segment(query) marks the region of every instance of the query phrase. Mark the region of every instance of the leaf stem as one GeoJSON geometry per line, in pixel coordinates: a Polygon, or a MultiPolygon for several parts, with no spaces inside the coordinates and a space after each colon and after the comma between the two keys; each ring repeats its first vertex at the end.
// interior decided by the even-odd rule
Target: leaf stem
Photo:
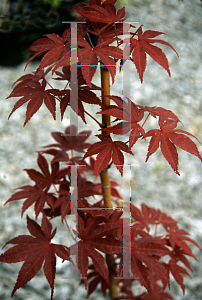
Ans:
{"type": "Polygon", "coordinates": [[[94,48],[94,46],[92,42],[88,31],[87,34],[89,41],[91,47],[94,48]]]}
{"type": "Polygon", "coordinates": [[[53,89],[54,89],[52,85],[46,80],[48,79],[45,79],[47,84],[53,89]]]}
{"type": "Polygon", "coordinates": [[[103,127],[101,123],[94,118],[91,114],[84,109],[84,112],[90,116],[101,128],[103,127]]]}
{"type": "MultiPolygon", "coordinates": [[[[55,88],[45,79],[47,84],[53,89],[55,88]]],[[[61,101],[61,99],[56,96],[55,98],[59,101],[61,101]]]]}
{"type": "Polygon", "coordinates": [[[59,193],[54,183],[53,182],[53,186],[57,194],[59,194],[59,193]]]}
{"type": "Polygon", "coordinates": [[[157,233],[157,229],[158,225],[157,223],[155,227],[155,232],[154,237],[156,237],[157,233]]]}
{"type": "Polygon", "coordinates": [[[150,113],[149,113],[144,122],[142,125],[142,127],[143,127],[147,120],[150,115],[150,113]]]}
{"type": "Polygon", "coordinates": [[[66,216],[64,219],[67,227],[69,231],[69,232],[71,235],[74,241],[77,243],[76,238],[73,236],[68,224],[67,219],[66,221],[66,216]]]}

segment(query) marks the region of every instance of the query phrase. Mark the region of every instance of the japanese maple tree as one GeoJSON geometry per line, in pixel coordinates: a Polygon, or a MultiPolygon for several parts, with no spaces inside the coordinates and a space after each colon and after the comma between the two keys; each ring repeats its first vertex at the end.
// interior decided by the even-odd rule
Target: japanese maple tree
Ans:
{"type": "Polygon", "coordinates": [[[151,107],[135,104],[132,99],[126,99],[110,94],[110,76],[113,84],[117,73],[117,63],[120,62],[120,72],[127,59],[134,64],[142,84],[148,55],[167,71],[171,77],[168,60],[164,52],[156,44],[166,45],[178,55],[177,51],[167,42],[156,38],[164,33],[151,30],[143,31],[143,26],[136,27],[130,24],[129,39],[123,38],[123,25],[125,14],[125,7],[117,10],[115,6],[116,0],[90,0],[89,4],[76,4],[76,10],[81,16],[78,21],[77,54],[78,59],[75,63],[72,58],[73,50],[71,46],[71,28],[65,30],[61,37],[54,33],[46,35],[34,42],[27,50],[36,52],[29,60],[27,64],[44,53],[38,68],[35,72],[20,77],[14,84],[13,92],[6,98],[19,97],[8,118],[14,111],[27,102],[25,126],[44,103],[55,120],[56,102],[59,101],[62,121],[68,106],[87,124],[85,114],[91,117],[98,127],[100,134],[94,135],[100,140],[92,144],[86,141],[92,132],[88,130],[78,132],[78,128],[71,123],[63,132],[51,132],[56,143],[44,146],[44,150],[38,151],[37,161],[40,171],[32,169],[24,169],[34,184],[20,187],[5,203],[24,199],[21,218],[26,210],[34,204],[35,217],[42,215],[41,225],[27,216],[27,225],[30,235],[21,235],[10,240],[5,245],[11,244],[15,245],[0,255],[0,261],[6,263],[24,262],[20,270],[11,296],[34,277],[42,267],[47,280],[51,288],[51,300],[53,299],[56,268],[56,255],[64,261],[69,261],[78,268],[83,278],[80,283],[85,285],[89,298],[100,282],[104,298],[108,290],[112,299],[151,300],[175,299],[165,289],[170,287],[170,275],[179,284],[184,294],[185,288],[182,274],[190,276],[187,269],[192,270],[187,256],[195,257],[188,243],[192,243],[201,250],[200,246],[190,237],[188,232],[179,228],[176,221],[161,211],[142,204],[140,208],[131,203],[125,203],[117,189],[118,183],[109,177],[109,169],[113,163],[123,177],[124,155],[134,155],[133,151],[138,140],[150,138],[146,160],[160,148],[163,155],[174,171],[178,176],[178,154],[176,146],[202,159],[196,145],[190,137],[194,138],[200,143],[198,139],[190,133],[177,128],[180,119],[171,111],[161,107],[151,107]],[[77,230],[72,230],[77,237],[71,247],[50,242],[56,234],[56,228],[52,231],[51,219],[60,217],[62,224],[70,230],[66,218],[72,211],[73,196],[77,196],[77,230]],[[77,71],[77,83],[78,91],[76,101],[71,101],[73,86],[71,79],[71,72],[76,63],[77,71]],[[159,129],[151,129],[145,133],[144,125],[150,117],[158,118],[159,129]],[[47,79],[47,74],[51,72],[54,80],[64,81],[64,89],[53,88],[47,79]],[[143,293],[135,296],[132,291],[133,281],[138,281],[145,289],[143,293]],[[73,180],[71,176],[72,165],[77,166],[77,191],[71,189],[73,180]],[[101,87],[94,85],[92,80],[98,66],[101,72],[101,87]],[[85,109],[85,103],[97,105],[98,109],[95,117],[85,109]],[[124,142],[111,138],[110,133],[123,136],[129,132],[129,139],[124,142]],[[124,255],[124,265],[131,269],[131,279],[123,276],[123,253],[124,255]],[[95,177],[100,176],[100,184],[87,179],[89,171],[95,177]],[[157,229],[160,225],[166,231],[166,235],[157,235],[157,229]],[[123,218],[123,209],[131,214],[131,218],[123,218]],[[130,49],[130,56],[126,59],[123,54],[125,49],[130,49]],[[123,229],[123,224],[127,224],[130,229],[127,235],[123,229]],[[44,155],[50,155],[52,159],[50,165],[44,155]],[[78,254],[75,264],[70,256],[78,254]],[[115,125],[111,125],[110,117],[115,117],[115,125]],[[92,195],[95,200],[94,204],[90,204],[89,199],[92,195]],[[94,89],[101,92],[100,98],[95,94],[94,89]],[[83,156],[75,156],[74,151],[81,152],[83,156]],[[96,120],[102,114],[102,122],[96,120]],[[50,192],[50,187],[54,187],[55,192],[50,192]],[[96,202],[96,195],[102,198],[96,202]],[[166,261],[162,259],[166,256],[170,259],[166,261]],[[154,225],[155,233],[150,232],[154,225]],[[61,162],[67,166],[61,168],[61,162]],[[88,264],[91,257],[92,264],[88,264]]]}

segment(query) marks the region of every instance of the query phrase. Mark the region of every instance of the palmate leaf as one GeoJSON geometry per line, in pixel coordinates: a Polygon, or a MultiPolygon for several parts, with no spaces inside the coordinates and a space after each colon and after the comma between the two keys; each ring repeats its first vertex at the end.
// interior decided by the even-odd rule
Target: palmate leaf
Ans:
{"type": "Polygon", "coordinates": [[[167,268],[172,274],[175,280],[180,286],[183,292],[183,295],[185,295],[185,286],[183,280],[183,276],[180,274],[184,274],[190,277],[191,279],[191,275],[188,273],[186,269],[176,264],[176,263],[171,260],[170,260],[167,266],[167,268]]]}
{"type": "Polygon", "coordinates": [[[91,156],[98,153],[94,166],[94,168],[96,172],[96,178],[104,168],[107,167],[108,163],[109,163],[111,158],[114,163],[121,174],[122,176],[123,174],[124,157],[123,155],[121,151],[121,150],[131,154],[131,155],[135,155],[128,149],[128,147],[124,142],[116,141],[112,141],[111,137],[103,134],[99,135],[95,135],[102,141],[93,144],[88,148],[86,154],[84,155],[83,160],[87,157],[91,156]]]}
{"type": "MultiPolygon", "coordinates": [[[[70,49],[70,30],[66,29],[64,32],[62,37],[61,37],[55,33],[43,35],[47,37],[45,38],[41,38],[34,41],[32,45],[31,44],[28,50],[28,54],[29,52],[30,51],[36,51],[39,53],[34,54],[28,61],[25,67],[26,68],[29,63],[35,58],[40,55],[46,53],[42,59],[37,71],[38,72],[42,69],[52,64],[58,60],[64,60],[68,55],[69,57],[70,49]]],[[[68,61],[69,60],[66,61],[66,65],[68,61]]]]}
{"type": "Polygon", "coordinates": [[[140,77],[141,83],[143,82],[143,74],[146,68],[147,59],[146,58],[146,53],[152,57],[152,58],[168,72],[169,76],[171,76],[171,75],[167,58],[163,51],[159,48],[150,44],[155,43],[160,43],[169,46],[177,55],[178,57],[178,54],[174,48],[168,43],[162,40],[156,39],[152,39],[155,37],[159,35],[164,34],[163,32],[148,30],[143,33],[141,25],[138,30],[137,29],[138,39],[131,38],[131,46],[132,60],[135,65],[140,77]]]}
{"type": "MultiPolygon", "coordinates": [[[[164,109],[166,108],[158,107],[157,106],[151,107],[146,106],[145,105],[144,110],[149,112],[151,116],[155,117],[156,119],[156,116],[159,116],[159,124],[163,124],[165,120],[170,119],[173,121],[169,124],[169,125],[173,126],[174,124],[173,120],[174,121],[176,121],[176,126],[179,121],[183,126],[183,124],[175,114],[170,110],[164,109]]],[[[176,128],[174,127],[172,127],[172,128],[176,128]]],[[[168,123],[166,124],[168,125],[168,123]]]]}
{"type": "Polygon", "coordinates": [[[76,10],[79,14],[83,16],[84,18],[78,20],[87,20],[92,21],[92,25],[96,24],[96,25],[100,23],[104,25],[101,29],[99,35],[101,35],[103,31],[113,24],[115,24],[114,25],[116,29],[116,23],[122,22],[126,19],[123,19],[125,15],[125,7],[124,7],[120,9],[116,12],[116,8],[114,4],[116,3],[116,0],[115,1],[109,0],[107,0],[103,2],[101,1],[92,1],[87,5],[83,3],[76,4],[76,10]]]}
{"type": "Polygon", "coordinates": [[[138,295],[139,296],[133,294],[132,289],[130,282],[133,280],[127,279],[121,282],[121,293],[123,293],[127,296],[124,296],[116,297],[115,300],[121,300],[125,299],[132,300],[174,300],[174,299],[171,295],[166,292],[162,291],[162,286],[158,283],[157,282],[158,279],[155,274],[150,273],[149,276],[149,278],[152,284],[152,289],[151,293],[145,292],[142,293],[138,295]],[[153,279],[154,277],[155,279],[155,280],[153,279]]]}
{"type": "MultiPolygon", "coordinates": [[[[132,222],[135,221],[135,223],[132,228],[132,242],[134,239],[137,241],[137,235],[143,236],[142,240],[143,244],[142,245],[147,247],[147,243],[156,243],[157,245],[168,246],[171,248],[170,254],[171,260],[166,264],[163,263],[163,266],[167,271],[172,273],[174,277],[177,282],[181,287],[184,294],[184,287],[183,278],[180,273],[190,276],[187,271],[183,268],[177,265],[177,262],[180,261],[189,269],[192,271],[189,262],[186,257],[186,255],[193,257],[196,261],[196,258],[187,242],[193,243],[196,246],[202,251],[202,248],[192,239],[188,237],[189,233],[184,230],[178,228],[176,221],[164,213],[159,210],[149,207],[143,203],[141,205],[141,209],[139,209],[131,203],[131,210],[132,222]],[[160,237],[155,237],[154,241],[149,241],[149,236],[142,235],[143,231],[139,230],[140,224],[143,225],[142,229],[145,228],[148,232],[150,231],[149,224],[161,224],[165,229],[168,233],[164,238],[160,237]]],[[[149,284],[149,279],[148,275],[146,269],[143,277],[145,284],[149,284]]],[[[145,249],[140,247],[137,253],[145,255],[145,249]]],[[[160,246],[159,250],[156,250],[155,256],[162,251],[163,248],[160,246]]],[[[126,203],[129,208],[130,204],[126,203]]],[[[146,250],[151,254],[149,249],[146,250]]],[[[159,276],[157,271],[156,276],[159,276]]]]}
{"type": "MultiPolygon", "coordinates": [[[[169,280],[166,270],[162,262],[159,261],[158,258],[169,254],[172,258],[172,252],[167,248],[163,245],[157,241],[151,236],[144,237],[137,239],[137,235],[136,226],[133,225],[131,229],[131,245],[129,244],[130,236],[126,237],[126,235],[123,236],[124,250],[125,248],[124,256],[126,260],[124,263],[126,263],[126,265],[130,264],[129,258],[131,257],[131,271],[134,277],[136,277],[140,284],[146,288],[151,293],[151,287],[149,277],[149,273],[155,273],[159,280],[162,280],[165,289],[166,285],[168,284],[169,280]]],[[[123,269],[122,262],[121,258],[119,266],[119,275],[120,277],[123,269]]],[[[118,257],[123,256],[119,254],[118,257]]]]}
{"type": "Polygon", "coordinates": [[[43,103],[43,100],[46,106],[51,113],[55,121],[56,119],[56,115],[55,113],[56,109],[56,105],[55,96],[60,96],[61,92],[57,89],[45,89],[46,85],[46,80],[44,79],[43,78],[42,83],[38,82],[38,80],[42,79],[36,74],[31,77],[28,78],[23,76],[17,81],[21,81],[18,85],[14,87],[13,91],[11,93],[6,99],[13,97],[23,97],[17,101],[12,110],[8,118],[8,120],[16,109],[17,109],[28,101],[29,101],[27,108],[26,115],[26,119],[23,126],[24,127],[31,118],[39,109],[43,103]]]}
{"type": "Polygon", "coordinates": [[[124,7],[120,9],[116,12],[116,8],[112,2],[107,0],[106,1],[102,3],[100,1],[100,5],[96,4],[92,4],[88,5],[81,3],[76,4],[76,11],[81,15],[87,19],[94,22],[99,23],[106,23],[110,25],[116,22],[120,22],[126,20],[122,18],[125,16],[125,7],[124,7]]]}
{"type": "Polygon", "coordinates": [[[31,186],[29,185],[18,188],[23,190],[22,191],[18,191],[9,198],[4,205],[11,201],[20,200],[26,198],[23,204],[22,209],[22,213],[21,218],[24,213],[31,205],[35,203],[34,209],[35,213],[37,219],[39,215],[42,211],[46,202],[52,209],[55,207],[54,203],[56,199],[53,193],[47,193],[51,185],[58,184],[62,183],[61,179],[66,175],[67,171],[66,169],[59,170],[59,162],[53,162],[51,165],[51,173],[50,173],[47,161],[42,154],[38,153],[38,157],[37,161],[42,173],[39,172],[34,169],[24,169],[27,173],[31,180],[35,181],[35,186],[31,186]]]}
{"type": "Polygon", "coordinates": [[[35,181],[35,182],[40,184],[44,189],[46,187],[48,190],[52,184],[59,184],[59,183],[61,179],[61,172],[64,170],[59,171],[59,163],[57,162],[52,163],[51,166],[52,172],[50,173],[47,161],[43,155],[39,152],[38,153],[38,157],[37,162],[42,172],[42,173],[39,172],[33,169],[24,169],[27,173],[31,180],[35,181]]]}
{"type": "Polygon", "coordinates": [[[53,193],[48,193],[44,191],[43,190],[39,183],[35,183],[37,184],[35,186],[31,186],[29,185],[20,187],[17,189],[22,189],[22,191],[19,191],[14,194],[6,201],[4,205],[12,201],[19,200],[26,198],[27,198],[24,202],[22,208],[21,218],[22,218],[24,213],[31,205],[35,203],[35,207],[34,207],[36,218],[37,219],[40,212],[42,211],[45,204],[46,203],[51,207],[53,207],[54,203],[54,197],[53,193]]]}
{"type": "MultiPolygon", "coordinates": [[[[88,269],[93,271],[87,275],[87,280],[93,278],[90,282],[89,284],[87,296],[86,298],[90,298],[89,297],[93,292],[95,290],[99,283],[101,283],[102,292],[104,297],[106,296],[106,290],[110,288],[107,283],[104,279],[97,271],[93,265],[90,265],[88,269]]],[[[80,284],[84,283],[83,278],[80,282],[80,284]]]]}
{"type": "Polygon", "coordinates": [[[18,244],[11,248],[4,253],[0,255],[0,261],[7,263],[15,263],[25,261],[20,270],[18,276],[16,283],[12,292],[11,297],[15,294],[16,290],[22,287],[34,277],[39,271],[43,264],[43,269],[47,280],[50,285],[51,289],[51,300],[53,299],[54,287],[55,276],[56,270],[56,258],[55,254],[64,260],[71,261],[74,265],[70,257],[70,252],[68,247],[62,245],[54,244],[50,242],[56,233],[56,228],[52,233],[52,225],[45,215],[44,213],[43,215],[41,227],[34,221],[27,216],[27,227],[29,231],[32,236],[28,235],[21,235],[17,237],[12,239],[6,243],[4,247],[8,244],[18,244]]]}
{"type": "Polygon", "coordinates": [[[196,138],[196,137],[189,133],[183,130],[175,129],[176,125],[177,125],[177,121],[173,120],[168,120],[168,119],[164,122],[159,118],[160,129],[155,129],[151,130],[146,133],[145,137],[152,136],[148,149],[147,157],[146,158],[146,162],[153,153],[158,149],[160,144],[161,149],[162,153],[177,175],[181,176],[178,171],[178,154],[175,145],[188,152],[198,157],[202,162],[202,159],[196,146],[194,142],[187,136],[184,134],[190,135],[196,138]],[[178,132],[181,133],[183,134],[178,134],[178,132]]]}
{"type": "Polygon", "coordinates": [[[112,83],[114,83],[116,72],[116,63],[114,59],[114,58],[121,59],[122,59],[123,55],[123,50],[114,46],[108,46],[117,39],[112,38],[105,41],[92,48],[89,44],[85,39],[86,38],[79,38],[78,41],[78,45],[84,48],[78,50],[78,60],[81,66],[82,73],[84,78],[89,86],[89,87],[93,87],[91,81],[96,71],[96,69],[98,65],[98,57],[100,58],[100,62],[102,62],[106,67],[110,73],[112,79],[112,83]]]}
{"type": "Polygon", "coordinates": [[[183,254],[188,255],[192,257],[197,261],[197,260],[192,251],[190,247],[186,242],[187,241],[193,244],[197,247],[202,251],[202,249],[194,240],[187,236],[189,233],[184,230],[180,229],[177,228],[177,227],[173,227],[169,230],[168,231],[168,235],[165,236],[168,237],[169,237],[169,242],[174,252],[176,248],[180,247],[183,252],[183,254]]]}
{"type": "MultiPolygon", "coordinates": [[[[74,254],[77,247],[78,247],[78,268],[81,273],[83,278],[87,278],[88,262],[88,257],[91,257],[95,268],[97,271],[104,279],[109,286],[109,273],[107,264],[105,259],[96,249],[104,253],[110,254],[121,253],[122,251],[122,242],[110,237],[105,237],[111,234],[122,226],[122,222],[111,223],[100,225],[98,225],[100,221],[99,217],[95,218],[91,216],[85,221],[83,219],[79,214],[78,216],[78,236],[81,240],[77,243],[71,246],[70,247],[71,254],[75,255],[74,254]]],[[[87,279],[84,279],[85,287],[87,290],[87,279]]]]}
{"type": "Polygon", "coordinates": [[[75,150],[75,151],[84,153],[84,150],[90,146],[90,143],[85,143],[86,139],[88,139],[91,133],[92,132],[88,130],[77,132],[77,127],[74,125],[73,125],[66,127],[65,132],[66,133],[58,132],[53,132],[51,133],[52,137],[56,140],[57,144],[51,144],[43,147],[45,148],[52,147],[56,147],[61,149],[62,151],[75,150]],[[73,134],[73,136],[70,135],[70,132],[74,133],[73,134]]]}

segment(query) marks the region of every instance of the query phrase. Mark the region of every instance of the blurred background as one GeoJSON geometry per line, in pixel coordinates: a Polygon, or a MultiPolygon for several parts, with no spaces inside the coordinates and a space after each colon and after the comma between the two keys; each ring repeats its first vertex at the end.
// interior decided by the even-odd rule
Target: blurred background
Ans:
{"type": "Polygon", "coordinates": [[[74,0],[67,1],[55,0],[36,0],[32,1],[24,0],[1,0],[0,36],[2,45],[0,55],[0,65],[7,66],[15,66],[26,60],[27,60],[27,49],[32,42],[45,34],[54,32],[61,35],[67,26],[66,24],[62,24],[62,21],[70,21],[74,20],[76,15],[75,10],[75,4],[80,1],[74,0]]]}
{"type": "MultiPolygon", "coordinates": [[[[30,63],[24,73],[24,67],[31,54],[27,55],[27,50],[33,41],[39,38],[44,34],[55,32],[61,36],[68,25],[60,22],[73,20],[79,16],[75,11],[75,5],[78,1],[47,0],[19,1],[9,0],[0,0],[0,152],[0,199],[1,203],[0,214],[0,246],[2,247],[7,241],[16,236],[28,233],[26,226],[26,214],[34,219],[33,207],[29,208],[21,220],[21,208],[24,200],[12,202],[4,206],[3,204],[15,193],[17,188],[26,185],[34,185],[23,169],[34,169],[39,170],[37,163],[37,152],[44,146],[54,142],[50,133],[54,131],[63,131],[69,124],[69,110],[65,114],[62,122],[58,103],[55,122],[44,104],[24,128],[26,105],[21,107],[7,120],[10,113],[18,98],[12,98],[6,99],[12,90],[12,84],[21,76],[35,71],[39,64],[37,59],[30,63]]],[[[142,85],[140,81],[135,66],[131,65],[130,88],[131,98],[134,103],[146,106],[159,106],[172,110],[184,124],[177,127],[185,130],[196,136],[202,143],[202,17],[202,4],[200,0],[186,0],[182,1],[174,0],[126,0],[117,2],[116,8],[126,7],[126,21],[139,21],[138,25],[143,25],[143,30],[154,30],[164,32],[159,38],[168,42],[178,51],[179,57],[169,48],[163,45],[158,45],[165,53],[169,61],[171,76],[161,67],[149,57],[142,85]]],[[[124,154],[125,162],[129,164],[135,164],[131,169],[131,173],[125,175],[123,179],[120,174],[114,166],[110,169],[110,176],[120,184],[119,190],[122,194],[122,183],[127,184],[131,179],[131,202],[138,206],[143,202],[150,206],[161,210],[177,220],[181,228],[190,232],[192,238],[202,246],[202,165],[198,158],[178,148],[180,176],[176,175],[161,153],[160,149],[145,162],[149,140],[138,141],[132,149],[134,156],[124,154]]],[[[184,276],[186,291],[184,297],[179,286],[172,279],[170,294],[177,300],[200,300],[202,293],[202,254],[195,246],[190,245],[198,261],[190,258],[190,263],[193,270],[192,277],[184,276]]],[[[62,264],[58,258],[54,299],[61,300],[79,300],[87,297],[83,286],[78,287],[79,280],[62,278],[70,276],[68,263],[62,264]]],[[[12,300],[23,300],[50,299],[50,288],[41,269],[36,277],[15,293],[12,300]]],[[[0,299],[9,299],[22,263],[12,264],[1,264],[0,273],[0,299]]],[[[60,218],[55,218],[52,223],[53,227],[57,226],[58,230],[53,242],[70,246],[67,228],[61,225],[60,218]]],[[[92,136],[98,133],[96,126],[90,118],[86,115],[87,127],[79,117],[79,131],[84,129],[93,130],[88,142],[98,142],[97,138],[92,136]]],[[[111,95],[122,96],[122,73],[118,72],[115,82],[111,89],[111,95]]],[[[153,118],[145,124],[145,130],[158,127],[157,121],[153,118]]],[[[94,300],[103,300],[100,287],[89,299],[94,300]]],[[[55,88],[62,88],[64,84],[54,81],[50,76],[49,81],[55,88]]],[[[95,84],[100,85],[99,69],[92,80],[95,84]]],[[[87,104],[85,108],[94,114],[97,110],[97,106],[93,107],[87,104]]],[[[134,286],[134,294],[144,291],[139,286],[134,286]]],[[[200,154],[202,154],[202,148],[196,140],[192,139],[198,147],[200,154]]],[[[125,140],[124,137],[112,135],[114,140],[125,140]]],[[[47,159],[50,163],[51,157],[46,154],[47,159]]],[[[38,217],[39,225],[42,217],[38,217]]]]}

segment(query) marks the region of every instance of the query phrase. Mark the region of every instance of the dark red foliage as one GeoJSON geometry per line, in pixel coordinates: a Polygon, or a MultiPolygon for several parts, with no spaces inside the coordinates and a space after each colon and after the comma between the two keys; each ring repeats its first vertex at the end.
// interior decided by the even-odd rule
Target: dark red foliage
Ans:
{"type": "Polygon", "coordinates": [[[28,101],[25,125],[44,103],[55,120],[56,100],[60,102],[61,120],[69,105],[86,124],[85,114],[89,114],[84,108],[85,103],[99,105],[101,110],[96,114],[105,114],[115,118],[114,122],[119,122],[113,126],[107,127],[93,118],[101,126],[102,134],[96,135],[101,141],[94,143],[86,142],[92,132],[86,129],[78,133],[75,125],[68,126],[64,132],[51,132],[56,143],[42,147],[49,149],[38,151],[37,161],[40,171],[33,169],[24,169],[35,184],[23,186],[7,200],[5,204],[12,201],[25,199],[22,208],[22,215],[33,203],[36,219],[42,214],[41,226],[27,216],[27,227],[31,235],[20,235],[5,244],[17,244],[0,255],[0,262],[11,263],[25,261],[20,270],[11,296],[34,277],[43,266],[44,273],[51,287],[51,299],[53,299],[54,285],[56,269],[56,255],[63,259],[73,262],[69,256],[78,253],[78,268],[83,278],[82,282],[88,290],[87,296],[89,298],[100,282],[104,298],[109,289],[111,276],[118,277],[115,283],[120,285],[122,295],[115,299],[156,300],[174,299],[164,289],[170,286],[170,274],[185,293],[185,288],[182,274],[191,276],[184,267],[192,271],[187,255],[196,259],[188,243],[192,243],[202,250],[198,244],[189,237],[189,233],[179,228],[177,221],[160,211],[143,204],[139,208],[130,203],[126,203],[126,211],[131,212],[130,234],[123,236],[123,220],[129,222],[129,218],[123,218],[123,212],[120,206],[121,197],[117,189],[118,183],[110,179],[111,200],[120,202],[118,207],[105,207],[103,199],[103,187],[101,183],[86,179],[88,171],[96,178],[104,169],[108,169],[113,162],[123,177],[124,153],[134,155],[131,150],[139,139],[151,137],[145,162],[160,147],[162,153],[176,174],[180,175],[178,169],[178,155],[176,146],[202,159],[196,145],[188,136],[198,139],[190,133],[176,128],[180,120],[173,112],[164,108],[143,106],[136,104],[130,99],[124,100],[118,96],[106,95],[117,104],[105,106],[93,90],[104,90],[91,82],[99,63],[108,69],[113,83],[116,76],[116,64],[118,60],[123,64],[123,50],[120,46],[125,43],[125,47],[130,47],[130,59],[136,66],[141,82],[146,68],[146,53],[150,56],[170,74],[167,56],[154,43],[166,45],[177,53],[171,45],[164,41],[154,38],[164,33],[151,30],[143,32],[142,25],[134,32],[130,32],[130,37],[127,41],[122,39],[125,8],[115,9],[116,0],[90,0],[89,4],[76,4],[76,10],[83,17],[78,20],[88,22],[78,25],[78,60],[77,67],[78,99],[77,103],[70,101],[71,93],[71,29],[66,29],[61,37],[54,33],[46,35],[32,44],[28,50],[38,52],[29,59],[27,64],[40,54],[44,55],[36,72],[22,76],[13,84],[17,84],[7,98],[20,97],[9,116],[18,108],[28,101]],[[69,247],[51,243],[51,239],[56,235],[56,229],[52,232],[51,218],[61,217],[61,222],[68,227],[66,216],[72,213],[72,196],[77,196],[78,228],[72,231],[81,239],[69,247]],[[45,76],[50,72],[58,76],[52,79],[63,81],[65,86],[63,90],[53,89],[45,76]],[[123,246],[127,265],[131,265],[132,279],[125,279],[121,277],[123,269],[122,262],[123,246]],[[159,129],[152,129],[145,133],[143,126],[149,117],[158,118],[159,129]],[[113,140],[111,136],[103,134],[105,132],[122,135],[130,132],[129,140],[125,142],[113,140]],[[136,296],[132,294],[132,285],[135,280],[147,290],[136,296]],[[150,229],[161,225],[167,233],[163,236],[152,234],[150,229]],[[77,165],[77,186],[72,186],[71,167],[77,165]],[[109,267],[103,254],[115,255],[115,263],[109,267]],[[93,44],[90,38],[90,33],[97,37],[97,45],[93,44]],[[102,198],[91,205],[89,197],[94,200],[96,195],[102,198]],[[52,155],[50,166],[43,154],[52,155]],[[86,153],[82,156],[74,156],[73,151],[86,153]],[[166,264],[160,259],[166,256],[170,258],[166,264]],[[92,259],[93,264],[89,266],[88,258],[92,259]],[[52,186],[55,192],[49,191],[52,186]],[[56,70],[62,66],[61,72],[56,70]],[[115,42],[118,46],[110,45],[115,42]],[[60,166],[61,161],[65,167],[60,166]],[[97,155],[96,159],[92,156],[97,155]]]}
{"type": "MultiPolygon", "coordinates": [[[[123,292],[129,296],[124,296],[123,299],[173,299],[165,290],[166,286],[170,286],[170,274],[172,274],[176,281],[181,287],[184,293],[185,289],[182,274],[190,275],[185,268],[178,265],[178,260],[191,271],[191,268],[186,256],[190,256],[196,259],[190,247],[186,242],[190,242],[201,249],[199,245],[189,237],[189,232],[179,229],[176,221],[162,212],[143,204],[140,209],[131,203],[131,215],[132,219],[131,234],[131,249],[123,236],[123,245],[122,244],[122,211],[105,210],[103,199],[91,206],[86,198],[97,195],[102,196],[101,185],[87,180],[85,176],[78,176],[78,235],[80,241],[71,246],[72,252],[78,247],[78,267],[84,279],[85,286],[87,289],[87,281],[96,276],[89,284],[88,297],[101,281],[103,296],[109,288],[109,277],[113,274],[119,277],[122,271],[122,246],[131,254],[131,272],[138,282],[147,289],[148,293],[144,292],[140,297],[133,296],[128,289],[123,292]],[[118,271],[115,267],[108,268],[104,258],[96,249],[106,254],[116,254],[119,261],[118,271]],[[151,236],[150,231],[151,224],[157,226],[162,225],[167,232],[166,236],[151,236]],[[88,276],[88,257],[92,258],[95,271],[88,276]],[[150,276],[155,276],[156,281],[162,280],[163,286],[155,285],[150,276]],[[167,255],[171,257],[167,264],[160,261],[160,258],[167,255]],[[110,237],[113,232],[114,238],[110,237]]],[[[71,194],[70,187],[71,175],[67,168],[59,170],[59,163],[51,162],[52,176],[49,171],[48,163],[44,156],[38,152],[38,164],[42,173],[35,170],[25,170],[33,181],[35,181],[35,186],[28,185],[19,188],[23,191],[17,192],[10,197],[5,204],[9,202],[26,198],[22,207],[22,215],[28,207],[35,203],[36,220],[40,213],[43,213],[42,229],[32,220],[28,217],[28,229],[35,238],[25,235],[12,239],[9,243],[20,243],[20,245],[10,249],[0,256],[0,261],[10,263],[28,259],[31,264],[35,263],[33,244],[30,250],[30,243],[34,243],[39,251],[47,249],[45,239],[51,239],[51,224],[45,216],[54,217],[60,216],[63,223],[67,214],[71,214],[71,194]],[[50,185],[59,186],[55,193],[49,193],[50,185]],[[18,252],[26,250],[25,254],[18,259],[18,252]],[[43,208],[46,204],[50,208],[43,208]]],[[[29,272],[24,280],[23,273],[24,267],[22,267],[12,294],[35,276],[42,266],[44,259],[48,262],[44,264],[44,271],[53,293],[55,273],[55,259],[46,258],[46,252],[42,252],[39,262],[33,266],[34,272],[31,277],[29,272]]],[[[116,183],[111,181],[112,198],[122,198],[116,189],[116,183]]],[[[57,143],[48,146],[65,148],[65,144],[56,138],[57,143]]],[[[66,260],[58,251],[59,247],[65,246],[52,246],[57,255],[66,260]]],[[[86,141],[81,136],[80,148],[82,153],[86,141]]],[[[124,283],[124,279],[117,279],[117,283],[124,283]]],[[[69,251],[69,247],[65,247],[61,251],[69,251]]],[[[65,153],[71,149],[72,145],[68,150],[62,149],[65,153]]],[[[48,154],[54,155],[50,148],[48,154]]],[[[53,138],[59,133],[52,133],[53,138]]],[[[53,249],[49,253],[54,256],[53,249]]],[[[64,131],[69,132],[70,126],[64,131]]],[[[86,173],[91,169],[86,168],[86,173]]]]}
{"type": "Polygon", "coordinates": [[[32,236],[28,235],[21,235],[17,237],[12,239],[4,245],[11,244],[18,244],[10,249],[0,256],[0,262],[13,263],[25,261],[21,268],[19,272],[18,277],[11,296],[12,297],[16,291],[18,289],[23,286],[35,276],[41,268],[43,264],[44,273],[50,285],[52,291],[51,294],[51,300],[53,297],[55,276],[56,270],[56,258],[55,254],[64,260],[70,261],[70,255],[69,248],[65,246],[51,243],[51,239],[55,236],[56,232],[56,228],[52,233],[52,225],[45,215],[44,213],[43,215],[41,227],[33,220],[27,216],[27,227],[29,231],[32,236]]]}
{"type": "Polygon", "coordinates": [[[86,153],[83,158],[84,160],[87,156],[88,157],[98,153],[98,155],[95,162],[94,168],[96,171],[96,176],[98,176],[101,172],[108,164],[112,156],[112,160],[121,174],[122,176],[123,174],[124,157],[123,155],[121,151],[121,150],[129,153],[133,155],[134,155],[128,148],[126,144],[122,142],[118,141],[112,141],[111,137],[103,134],[101,135],[96,135],[101,141],[94,144],[89,147],[86,153]]]}

